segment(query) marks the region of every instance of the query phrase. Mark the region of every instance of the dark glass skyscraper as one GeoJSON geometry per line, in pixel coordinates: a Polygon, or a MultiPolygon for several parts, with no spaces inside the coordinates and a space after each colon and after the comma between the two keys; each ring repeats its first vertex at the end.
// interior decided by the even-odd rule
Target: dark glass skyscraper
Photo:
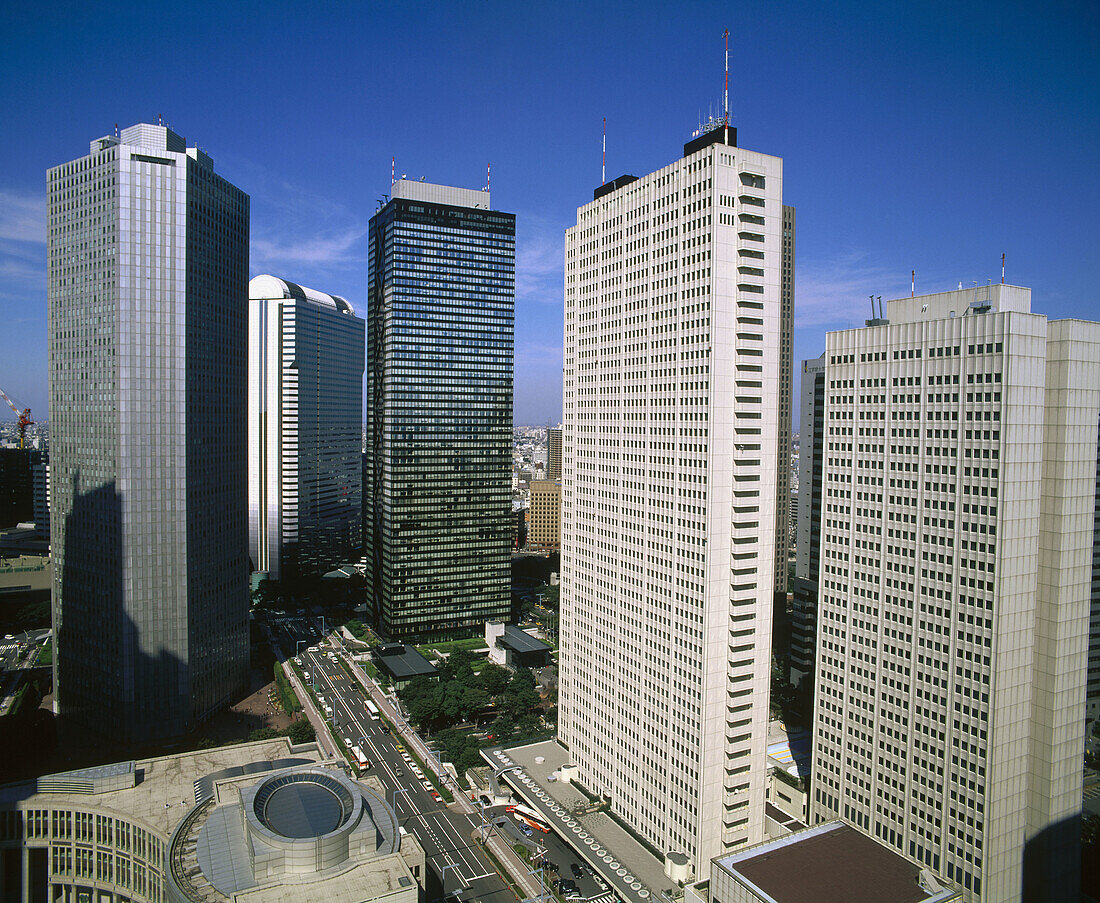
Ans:
{"type": "Polygon", "coordinates": [[[488,192],[400,180],[393,187],[393,198],[370,220],[370,265],[367,322],[367,427],[364,475],[365,514],[364,533],[369,585],[380,631],[390,638],[437,637],[482,631],[485,620],[508,618],[510,603],[510,474],[512,421],[515,237],[515,215],[491,210],[488,192]]]}

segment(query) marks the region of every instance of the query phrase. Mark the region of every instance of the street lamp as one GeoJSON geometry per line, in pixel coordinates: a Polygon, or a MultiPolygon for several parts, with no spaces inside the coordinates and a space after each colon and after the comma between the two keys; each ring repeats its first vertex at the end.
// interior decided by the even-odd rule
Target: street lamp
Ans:
{"type": "Polygon", "coordinates": [[[303,643],[308,645],[308,640],[297,640],[295,655],[297,656],[300,652],[300,648],[303,643]]]}
{"type": "MultiPolygon", "coordinates": [[[[458,869],[460,865],[452,863],[444,865],[440,876],[441,884],[445,898],[447,895],[445,881],[446,871],[449,869],[458,869]]],[[[456,892],[465,888],[465,886],[461,880],[461,875],[459,875],[459,887],[450,893],[458,893],[456,892]]]]}
{"type": "Polygon", "coordinates": [[[408,798],[410,791],[406,788],[399,788],[394,790],[393,795],[393,807],[396,815],[397,811],[397,796],[400,794],[405,794],[408,798]]]}

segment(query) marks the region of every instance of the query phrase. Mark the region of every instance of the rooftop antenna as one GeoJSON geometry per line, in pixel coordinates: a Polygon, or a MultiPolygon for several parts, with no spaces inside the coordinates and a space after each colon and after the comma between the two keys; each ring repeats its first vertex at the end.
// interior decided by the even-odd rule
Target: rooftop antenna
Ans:
{"type": "Polygon", "coordinates": [[[395,156],[391,156],[391,186],[395,183],[396,179],[395,172],[395,156]]]}
{"type": "Polygon", "coordinates": [[[911,297],[915,297],[915,269],[911,271],[911,297]]]}
{"type": "Polygon", "coordinates": [[[729,77],[728,39],[729,33],[727,28],[723,34],[725,45],[725,71],[724,94],[724,124],[727,130],[729,125],[728,85],[729,77]]]}
{"type": "Polygon", "coordinates": [[[871,311],[871,318],[872,320],[876,319],[875,302],[875,297],[872,293],[869,297],[870,301],[871,311]]]}
{"type": "Polygon", "coordinates": [[[489,193],[491,181],[491,160],[487,165],[487,177],[485,191],[489,193]]]}
{"type": "Polygon", "coordinates": [[[1006,257],[1005,253],[1002,253],[1002,265],[1001,284],[1004,285],[1005,283],[1005,257],[1006,257]]]}
{"type": "Polygon", "coordinates": [[[881,295],[877,296],[879,308],[879,319],[885,319],[884,312],[883,304],[881,295]]]}
{"type": "Polygon", "coordinates": [[[602,155],[601,178],[601,184],[606,184],[606,117],[603,117],[602,155]]]}

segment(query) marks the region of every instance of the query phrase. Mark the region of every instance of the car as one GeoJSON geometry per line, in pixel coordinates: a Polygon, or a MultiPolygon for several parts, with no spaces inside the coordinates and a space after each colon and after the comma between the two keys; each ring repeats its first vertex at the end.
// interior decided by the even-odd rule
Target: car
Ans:
{"type": "Polygon", "coordinates": [[[583,873],[583,869],[578,863],[574,862],[570,864],[570,870],[574,878],[580,878],[583,873]]]}
{"type": "Polygon", "coordinates": [[[401,778],[404,776],[404,772],[400,769],[395,769],[394,774],[396,778],[401,778]]]}
{"type": "Polygon", "coordinates": [[[533,836],[533,831],[531,827],[522,823],[519,827],[521,831],[525,836],[529,837],[533,836]]]}
{"type": "Polygon", "coordinates": [[[442,798],[436,790],[432,789],[430,793],[433,799],[437,802],[441,802],[442,798]]]}
{"type": "Polygon", "coordinates": [[[297,665],[301,666],[302,662],[300,658],[300,657],[295,656],[293,660],[297,665]]]}
{"type": "Polygon", "coordinates": [[[346,747],[350,749],[353,745],[351,740],[352,739],[344,737],[343,741],[346,747]]]}
{"type": "Polygon", "coordinates": [[[310,673],[306,671],[303,671],[303,676],[304,680],[309,681],[311,678],[310,673]]]}

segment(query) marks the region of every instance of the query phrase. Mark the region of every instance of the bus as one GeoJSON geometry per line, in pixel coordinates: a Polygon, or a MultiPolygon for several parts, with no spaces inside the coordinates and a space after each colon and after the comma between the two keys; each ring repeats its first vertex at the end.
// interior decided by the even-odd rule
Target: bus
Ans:
{"type": "Polygon", "coordinates": [[[359,746],[352,746],[350,750],[351,754],[356,761],[360,769],[367,769],[370,767],[370,763],[359,746]]]}
{"type": "Polygon", "coordinates": [[[546,820],[538,812],[531,808],[521,804],[518,804],[507,807],[507,811],[514,815],[517,819],[531,827],[545,833],[550,833],[550,828],[546,820]]]}
{"type": "Polygon", "coordinates": [[[365,707],[372,720],[379,720],[380,714],[376,705],[372,701],[368,700],[365,703],[365,707]]]}

